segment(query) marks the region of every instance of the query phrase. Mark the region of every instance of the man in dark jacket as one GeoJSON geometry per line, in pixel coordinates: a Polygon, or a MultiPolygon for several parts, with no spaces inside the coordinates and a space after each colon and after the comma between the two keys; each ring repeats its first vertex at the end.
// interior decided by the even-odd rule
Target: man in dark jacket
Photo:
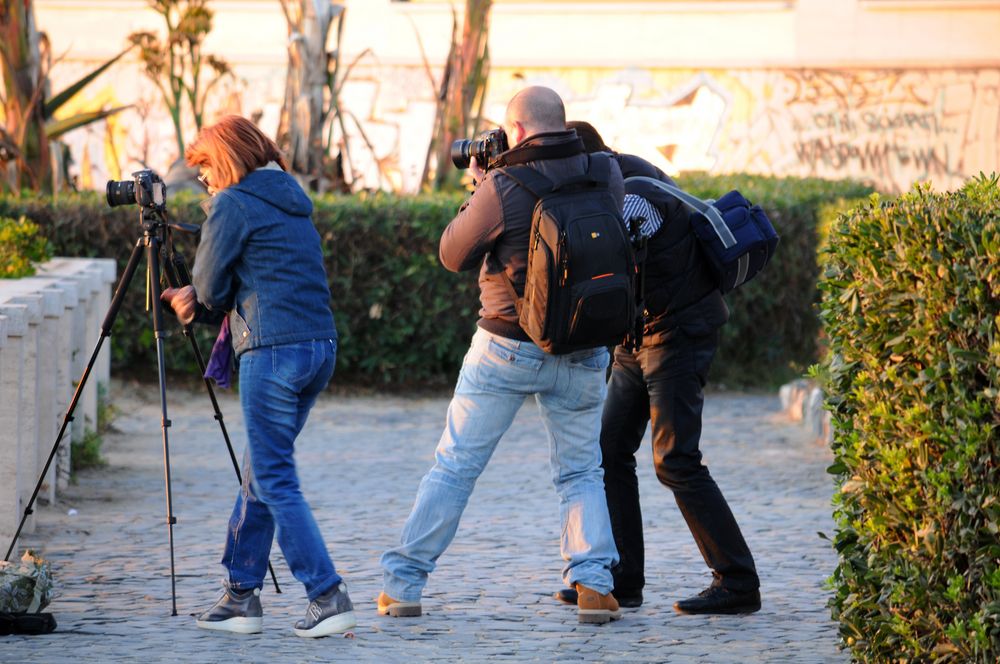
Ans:
{"type": "MultiPolygon", "coordinates": [[[[601,443],[607,501],[621,563],[614,569],[614,594],[623,607],[641,606],[644,583],[644,545],[635,456],[648,425],[651,421],[654,468],[660,482],[670,489],[713,577],[711,585],[697,596],[677,602],[674,607],[679,613],[748,613],[760,609],[759,581],[751,554],[727,502],[702,460],[699,445],[702,423],[703,388],[718,342],[718,331],[728,318],[727,308],[698,245],[683,203],[645,181],[626,183],[627,197],[638,196],[652,204],[659,228],[648,240],[645,268],[645,313],[643,343],[635,352],[617,346],[602,421],[601,443]]],[[[625,178],[644,175],[673,185],[669,177],[644,159],[631,155],[615,154],[625,178]]],[[[589,152],[611,152],[594,128],[585,122],[571,122],[589,152]]],[[[561,601],[572,603],[577,599],[569,589],[555,594],[561,601]]]]}
{"type": "MultiPolygon", "coordinates": [[[[560,499],[565,583],[577,592],[579,621],[605,623],[622,616],[612,593],[611,567],[618,562],[605,500],[599,448],[600,413],[606,393],[607,348],[597,347],[559,355],[545,354],[520,327],[513,294],[506,280],[510,279],[519,297],[524,290],[532,213],[537,199],[497,167],[485,172],[473,161],[469,170],[479,185],[444,232],[440,244],[440,259],[445,267],[456,272],[480,268],[481,311],[477,330],[465,359],[436,452],[436,463],[422,481],[413,508],[403,529],[400,545],[383,554],[384,586],[378,601],[378,613],[393,616],[420,616],[420,598],[430,572],[454,536],[474,484],[526,397],[535,395],[549,438],[553,481],[560,499]]],[[[585,174],[590,160],[575,132],[566,130],[562,100],[549,88],[530,87],[517,94],[508,105],[504,129],[512,148],[502,154],[503,164],[527,164],[554,182],[585,174]]],[[[612,162],[609,186],[619,207],[623,201],[623,184],[618,166],[612,162]]]]}

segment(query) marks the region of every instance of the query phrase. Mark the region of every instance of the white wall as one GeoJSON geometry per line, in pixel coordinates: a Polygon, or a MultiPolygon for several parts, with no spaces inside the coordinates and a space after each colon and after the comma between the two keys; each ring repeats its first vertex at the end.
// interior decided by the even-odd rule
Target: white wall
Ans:
{"type": "MultiPolygon", "coordinates": [[[[598,120],[620,149],[640,151],[670,171],[699,168],[869,179],[890,190],[906,188],[914,179],[931,178],[948,188],[976,171],[1000,169],[996,72],[1000,72],[1000,0],[677,0],[662,2],[530,2],[494,0],[490,42],[492,73],[488,90],[488,116],[497,118],[511,92],[528,83],[550,84],[565,96],[572,114],[598,120]],[[869,131],[863,120],[871,114],[917,122],[915,126],[869,131]],[[816,114],[846,119],[835,136],[816,114]],[[932,119],[941,131],[929,136],[925,128],[932,119]]],[[[434,96],[451,35],[451,2],[349,0],[343,51],[346,62],[370,48],[344,89],[344,106],[360,120],[383,167],[384,179],[353,125],[349,126],[354,164],[364,186],[414,189],[423,164],[434,111],[434,96]],[[421,44],[432,74],[425,70],[421,44]]],[[[176,154],[169,117],[134,59],[104,75],[81,95],[80,105],[132,103],[137,106],[105,126],[76,131],[68,137],[86,184],[101,188],[105,177],[119,177],[115,164],[128,171],[143,163],[164,171],[176,154]]],[[[264,130],[275,131],[284,88],[286,26],[278,0],[214,0],[215,24],[205,48],[231,61],[239,79],[215,99],[217,112],[261,113],[264,130]]],[[[49,33],[56,53],[67,53],[54,72],[57,89],[125,45],[126,34],[139,29],[159,30],[158,17],[137,0],[41,0],[36,5],[39,25],[49,33]]]]}

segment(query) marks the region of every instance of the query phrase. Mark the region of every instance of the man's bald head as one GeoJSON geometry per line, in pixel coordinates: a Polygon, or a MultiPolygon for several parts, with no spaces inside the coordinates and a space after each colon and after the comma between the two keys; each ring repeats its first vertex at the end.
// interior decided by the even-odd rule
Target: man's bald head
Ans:
{"type": "Polygon", "coordinates": [[[506,113],[506,125],[511,126],[519,122],[524,128],[527,135],[531,135],[544,132],[565,131],[565,109],[562,101],[558,94],[550,88],[539,86],[533,86],[524,89],[517,93],[509,102],[506,113]]]}

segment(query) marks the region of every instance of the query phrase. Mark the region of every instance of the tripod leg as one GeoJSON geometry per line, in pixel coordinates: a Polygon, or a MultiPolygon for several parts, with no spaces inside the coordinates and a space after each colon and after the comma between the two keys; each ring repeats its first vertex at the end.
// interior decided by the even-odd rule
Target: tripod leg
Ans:
{"type": "MultiPolygon", "coordinates": [[[[243,480],[238,461],[229,436],[219,404],[209,378],[204,378],[205,383],[215,414],[215,418],[218,422],[236,474],[238,481],[241,485],[243,480]]],[[[204,359],[193,333],[193,325],[184,326],[184,333],[190,341],[201,375],[204,377],[206,366],[204,359]]],[[[281,593],[272,564],[268,561],[268,568],[276,593],[281,593]]]]}
{"type": "Polygon", "coordinates": [[[111,334],[111,330],[130,282],[142,257],[144,241],[141,237],[133,249],[125,270],[117,286],[110,306],[101,328],[101,334],[75,390],[54,443],[31,496],[25,507],[22,517],[3,560],[8,562],[28,517],[33,511],[33,506],[68,426],[73,420],[73,415],[104,341],[111,334]]]}
{"type": "Polygon", "coordinates": [[[170,554],[170,564],[172,599],[172,616],[177,616],[176,601],[175,563],[173,533],[173,526],[176,522],[172,509],[171,481],[169,455],[168,429],[171,425],[167,412],[165,375],[164,330],[160,282],[159,255],[159,241],[155,238],[148,238],[146,247],[148,278],[151,291],[153,321],[157,354],[159,387],[162,419],[161,424],[163,448],[168,535],[170,554]]]}

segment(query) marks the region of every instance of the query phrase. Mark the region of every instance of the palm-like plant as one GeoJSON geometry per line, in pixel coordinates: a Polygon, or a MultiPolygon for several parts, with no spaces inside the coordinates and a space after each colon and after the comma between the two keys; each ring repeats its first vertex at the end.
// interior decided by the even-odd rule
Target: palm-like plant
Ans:
{"type": "Polygon", "coordinates": [[[174,125],[179,157],[183,155],[185,146],[184,133],[184,105],[190,110],[196,132],[200,130],[203,124],[206,102],[211,91],[219,82],[232,73],[228,64],[220,58],[203,52],[203,42],[211,30],[213,13],[207,6],[207,0],[148,0],[149,6],[163,18],[167,29],[166,39],[150,31],[135,32],[129,36],[129,41],[140,48],[140,55],[145,67],[145,73],[161,93],[174,125]]]}
{"type": "Polygon", "coordinates": [[[126,108],[96,109],[56,120],[56,114],[70,99],[127,53],[129,49],[124,50],[61,92],[46,99],[50,72],[53,65],[47,37],[36,29],[31,0],[0,0],[0,69],[3,85],[0,103],[3,113],[3,125],[0,129],[0,182],[16,192],[24,185],[36,190],[55,188],[52,177],[49,142],[72,130],[101,120],[126,108]]]}
{"type": "Polygon", "coordinates": [[[45,76],[41,54],[41,36],[36,30],[32,4],[18,0],[0,0],[0,65],[3,75],[3,94],[4,124],[0,138],[0,162],[4,167],[7,185],[17,192],[23,183],[21,174],[26,175],[31,186],[37,188],[49,178],[49,147],[45,134],[42,100],[45,76]]]}

